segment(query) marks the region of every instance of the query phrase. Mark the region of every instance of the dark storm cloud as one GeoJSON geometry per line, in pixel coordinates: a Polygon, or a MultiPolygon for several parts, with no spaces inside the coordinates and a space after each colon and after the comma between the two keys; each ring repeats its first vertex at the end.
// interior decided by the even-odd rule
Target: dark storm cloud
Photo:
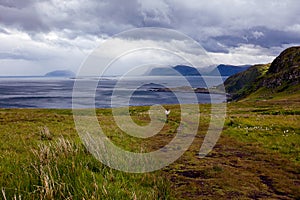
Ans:
{"type": "Polygon", "coordinates": [[[300,35],[300,2],[291,0],[285,1],[245,1],[243,0],[237,1],[213,1],[188,1],[194,4],[183,3],[183,1],[167,1],[172,5],[171,14],[172,23],[176,29],[188,34],[199,41],[208,51],[219,52],[226,52],[226,49],[239,46],[243,44],[252,44],[259,45],[263,47],[267,47],[281,46],[282,44],[299,43],[300,35]]]}
{"type": "Polygon", "coordinates": [[[0,0],[0,5],[5,6],[3,7],[8,7],[20,9],[28,6],[32,4],[34,2],[31,0],[21,0],[23,1],[17,0],[0,0]]]}
{"type": "Polygon", "coordinates": [[[258,45],[261,44],[261,46],[268,48],[269,47],[275,46],[279,46],[283,44],[298,43],[300,43],[300,33],[285,31],[287,30],[273,30],[263,27],[255,27],[251,29],[252,34],[253,33],[261,33],[261,36],[257,37],[256,38],[255,34],[249,35],[249,36],[245,34],[248,42],[254,44],[258,45]]]}
{"type": "Polygon", "coordinates": [[[142,27],[143,25],[141,21],[141,14],[138,9],[139,5],[137,1],[121,1],[113,0],[99,1],[95,0],[89,1],[71,1],[68,3],[60,4],[60,1],[53,1],[36,4],[40,11],[40,16],[44,19],[44,23],[51,27],[51,31],[59,31],[70,30],[65,33],[67,37],[74,37],[74,35],[109,35],[109,36],[128,29],[136,27],[142,27]]]}
{"type": "Polygon", "coordinates": [[[218,41],[223,44],[229,47],[237,47],[241,44],[252,44],[267,48],[285,45],[286,44],[300,43],[300,34],[292,32],[285,31],[279,30],[273,30],[263,27],[254,27],[248,30],[242,30],[240,31],[240,35],[226,35],[215,37],[213,37],[213,40],[218,41]]]}
{"type": "Polygon", "coordinates": [[[295,0],[278,1],[280,0],[270,1],[264,0],[250,1],[242,0],[233,2],[228,0],[221,1],[213,0],[207,1],[189,0],[185,1],[173,0],[130,0],[126,1],[114,0],[91,1],[77,0],[64,1],[56,0],[43,1],[25,0],[21,1],[15,0],[0,0],[0,26],[16,28],[32,35],[41,32],[47,33],[52,31],[60,33],[60,37],[65,37],[69,39],[74,39],[79,36],[109,36],[136,27],[158,27],[171,28],[182,32],[195,39],[209,51],[214,52],[228,52],[228,48],[238,47],[242,44],[250,44],[259,45],[267,48],[289,43],[299,43],[300,39],[300,3],[295,0]]]}
{"type": "Polygon", "coordinates": [[[21,30],[24,30],[29,32],[42,31],[48,30],[48,29],[47,25],[42,22],[42,20],[34,7],[32,7],[33,3],[32,1],[7,1],[4,0],[0,1],[0,23],[6,26],[11,27],[11,26],[17,28],[21,30]]]}

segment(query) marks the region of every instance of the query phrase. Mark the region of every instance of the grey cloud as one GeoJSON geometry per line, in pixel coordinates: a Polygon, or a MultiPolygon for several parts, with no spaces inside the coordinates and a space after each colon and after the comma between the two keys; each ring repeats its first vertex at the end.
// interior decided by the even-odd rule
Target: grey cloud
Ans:
{"type": "MultiPolygon", "coordinates": [[[[8,26],[12,26],[22,30],[29,31],[27,32],[41,31],[48,30],[48,27],[44,24],[34,8],[32,7],[20,8],[15,6],[14,7],[12,3],[11,6],[4,6],[7,5],[2,3],[1,5],[0,3],[0,23],[5,25],[8,26]]],[[[14,4],[17,5],[19,4],[14,4]]]]}
{"type": "Polygon", "coordinates": [[[21,60],[34,60],[38,59],[33,55],[30,55],[26,53],[10,52],[0,52],[0,59],[6,59],[21,60]]]}
{"type": "Polygon", "coordinates": [[[171,6],[167,3],[164,1],[143,0],[140,0],[140,11],[143,17],[141,20],[142,20],[143,26],[150,27],[157,27],[172,28],[172,13],[171,6]]]}
{"type": "Polygon", "coordinates": [[[300,2],[291,0],[285,1],[235,1],[233,4],[232,1],[217,1],[213,0],[209,1],[187,1],[191,4],[180,1],[173,1],[167,0],[172,7],[172,24],[179,30],[191,36],[199,41],[207,50],[217,52],[224,52],[224,48],[236,47],[242,44],[256,44],[265,47],[279,46],[286,43],[294,43],[299,41],[300,32],[292,33],[285,30],[290,26],[300,23],[300,2]],[[265,35],[258,37],[253,37],[253,31],[261,31],[265,35]]]}
{"type": "Polygon", "coordinates": [[[0,26],[0,33],[9,34],[9,32],[4,29],[3,30],[0,26]]]}
{"type": "Polygon", "coordinates": [[[21,0],[23,1],[17,0],[0,0],[0,5],[4,6],[5,7],[15,8],[20,9],[28,6],[32,4],[33,3],[35,2],[32,0],[21,0]]]}
{"type": "Polygon", "coordinates": [[[207,39],[209,40],[203,41],[202,40],[201,44],[205,50],[210,51],[208,52],[221,53],[227,53],[229,52],[228,48],[225,47],[219,44],[216,40],[211,39],[207,39]]]}
{"type": "Polygon", "coordinates": [[[52,30],[57,31],[70,30],[78,34],[85,35],[83,34],[100,35],[111,35],[130,28],[139,27],[143,26],[141,20],[142,16],[138,9],[139,5],[138,2],[133,0],[131,1],[122,2],[115,0],[107,1],[109,0],[102,1],[98,1],[94,0],[90,1],[82,1],[78,0],[78,4],[66,4],[63,6],[54,2],[45,2],[37,6],[40,10],[40,16],[44,18],[46,23],[50,26],[52,30]],[[58,13],[57,15],[53,15],[54,11],[58,13]]]}
{"type": "Polygon", "coordinates": [[[127,1],[113,0],[92,1],[76,0],[62,2],[57,0],[43,1],[26,0],[22,1],[12,0],[0,0],[0,24],[16,28],[27,32],[32,35],[36,32],[45,32],[54,31],[60,33],[60,37],[66,37],[69,39],[74,39],[79,36],[110,36],[128,29],[138,27],[149,27],[153,26],[158,27],[171,28],[180,31],[197,40],[203,47],[209,51],[226,53],[230,47],[237,47],[242,44],[252,44],[259,45],[263,47],[273,47],[288,43],[300,43],[300,33],[296,31],[292,32],[287,30],[287,28],[300,24],[300,2],[291,0],[281,1],[256,0],[250,1],[242,0],[233,2],[228,0],[221,1],[215,0],[206,1],[190,0],[185,1],[177,0],[131,0],[127,1]]]}
{"type": "Polygon", "coordinates": [[[299,43],[300,45],[300,34],[290,32],[286,31],[277,30],[273,30],[263,27],[254,27],[248,30],[240,30],[240,33],[236,35],[225,35],[216,37],[212,37],[213,40],[221,43],[228,47],[237,47],[241,45],[242,44],[249,44],[258,45],[262,47],[267,48],[282,46],[286,44],[299,43]]]}
{"type": "Polygon", "coordinates": [[[257,32],[261,33],[261,37],[255,37],[255,35],[251,34],[245,34],[247,41],[252,44],[260,45],[267,48],[275,46],[280,46],[284,44],[296,43],[300,43],[300,33],[289,32],[284,30],[274,30],[263,27],[254,27],[248,31],[251,33],[253,33],[257,32]]]}

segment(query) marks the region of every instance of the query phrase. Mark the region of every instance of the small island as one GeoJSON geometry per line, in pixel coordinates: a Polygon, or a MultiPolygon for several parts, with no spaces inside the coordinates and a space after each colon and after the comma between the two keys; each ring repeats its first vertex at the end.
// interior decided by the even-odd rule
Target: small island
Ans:
{"type": "Polygon", "coordinates": [[[67,77],[71,78],[76,76],[77,75],[73,72],[69,70],[55,70],[57,71],[53,71],[45,74],[44,76],[47,77],[67,77]]]}
{"type": "Polygon", "coordinates": [[[149,89],[149,91],[154,92],[192,92],[196,93],[213,94],[224,94],[224,91],[218,89],[214,87],[215,88],[193,88],[189,86],[183,86],[181,87],[170,88],[164,87],[154,87],[149,89]]]}

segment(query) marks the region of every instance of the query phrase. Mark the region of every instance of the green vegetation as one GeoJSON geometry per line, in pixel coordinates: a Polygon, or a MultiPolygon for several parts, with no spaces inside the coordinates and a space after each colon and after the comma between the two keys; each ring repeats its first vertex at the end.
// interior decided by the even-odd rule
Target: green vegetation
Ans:
{"type": "MultiPolygon", "coordinates": [[[[1,135],[0,145],[1,151],[0,178],[1,195],[7,199],[19,198],[24,199],[169,199],[212,199],[271,198],[276,199],[280,198],[291,199],[300,198],[299,184],[300,176],[300,114],[300,103],[294,100],[275,100],[251,102],[228,103],[228,114],[222,136],[213,150],[206,158],[200,160],[197,156],[210,120],[210,105],[200,105],[201,117],[198,134],[188,151],[174,163],[157,172],[141,174],[133,174],[116,171],[105,166],[95,159],[83,146],[75,130],[72,114],[70,110],[24,109],[0,109],[1,135]]],[[[125,149],[137,152],[143,152],[155,150],[166,144],[173,138],[180,121],[180,110],[178,105],[167,106],[172,110],[169,121],[158,135],[144,140],[131,137],[113,127],[111,111],[107,109],[98,109],[97,114],[101,125],[107,132],[108,137],[115,143],[125,149]]],[[[149,124],[148,107],[131,107],[130,113],[134,121],[141,125],[149,124]]]]}
{"type": "MultiPolygon", "coordinates": [[[[170,192],[165,178],[157,173],[139,174],[133,174],[125,173],[111,169],[102,164],[89,153],[82,144],[75,130],[72,114],[70,110],[37,110],[1,109],[0,114],[1,128],[0,133],[1,137],[0,144],[0,181],[1,197],[5,199],[81,199],[167,199],[170,192]]],[[[105,114],[106,111],[100,113],[105,114]]]]}
{"type": "Polygon", "coordinates": [[[300,144],[299,140],[300,128],[300,102],[290,101],[284,100],[276,100],[256,102],[247,101],[229,104],[231,108],[231,113],[226,123],[227,129],[223,132],[237,138],[241,141],[255,143],[259,144],[268,149],[279,153],[287,157],[291,160],[300,163],[300,144]]]}
{"type": "Polygon", "coordinates": [[[273,74],[282,72],[283,71],[290,71],[294,69],[292,68],[296,68],[299,67],[300,59],[300,47],[298,46],[294,46],[296,47],[291,47],[285,50],[273,61],[271,66],[270,67],[269,74],[273,74]]]}
{"type": "Polygon", "coordinates": [[[270,66],[270,64],[265,64],[267,65],[255,65],[251,67],[245,71],[241,72],[230,77],[224,82],[225,87],[227,92],[231,94],[233,99],[240,99],[248,95],[252,92],[254,92],[257,87],[258,87],[259,81],[266,73],[270,66]]]}

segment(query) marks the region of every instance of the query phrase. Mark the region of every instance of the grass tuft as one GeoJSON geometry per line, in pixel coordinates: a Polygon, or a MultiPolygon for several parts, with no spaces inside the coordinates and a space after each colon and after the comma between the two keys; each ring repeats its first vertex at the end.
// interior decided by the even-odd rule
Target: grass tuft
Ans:
{"type": "Polygon", "coordinates": [[[41,130],[40,132],[41,140],[52,140],[52,136],[48,127],[44,126],[41,130]]]}

